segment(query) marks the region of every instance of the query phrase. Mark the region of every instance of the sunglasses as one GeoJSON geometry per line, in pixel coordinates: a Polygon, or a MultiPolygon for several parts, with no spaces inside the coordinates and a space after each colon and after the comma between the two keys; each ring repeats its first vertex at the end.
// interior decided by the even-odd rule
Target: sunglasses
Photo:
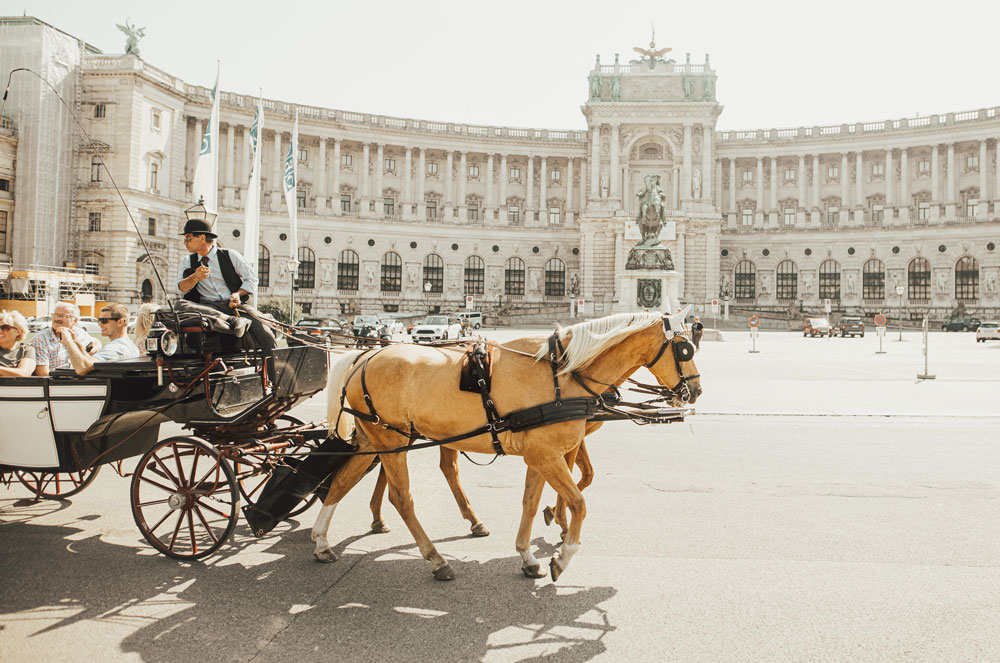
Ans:
{"type": "Polygon", "coordinates": [[[120,320],[123,318],[117,317],[101,317],[97,319],[100,324],[105,324],[113,320],[120,320]]]}
{"type": "Polygon", "coordinates": [[[0,331],[6,333],[14,329],[14,327],[9,325],[0,325],[0,331]]]}

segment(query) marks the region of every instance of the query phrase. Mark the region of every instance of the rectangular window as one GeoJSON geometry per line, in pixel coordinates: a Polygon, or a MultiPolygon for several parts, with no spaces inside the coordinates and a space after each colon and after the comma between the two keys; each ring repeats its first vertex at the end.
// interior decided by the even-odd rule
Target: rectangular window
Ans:
{"type": "Polygon", "coordinates": [[[353,158],[351,154],[341,154],[341,166],[346,167],[352,167],[353,158]]]}
{"type": "Polygon", "coordinates": [[[153,192],[158,191],[158,174],[159,166],[156,162],[150,163],[150,188],[153,192]]]}
{"type": "Polygon", "coordinates": [[[91,173],[90,182],[101,182],[101,159],[97,156],[93,156],[91,164],[91,173]]]}
{"type": "Polygon", "coordinates": [[[519,206],[515,205],[509,205],[508,208],[508,221],[510,225],[520,225],[520,210],[519,206]]]}
{"type": "Polygon", "coordinates": [[[966,216],[973,218],[978,218],[979,201],[975,199],[970,199],[966,201],[966,216]]]}
{"type": "Polygon", "coordinates": [[[920,203],[918,209],[918,220],[925,221],[929,220],[930,212],[930,207],[929,203],[920,203]]]}
{"type": "Polygon", "coordinates": [[[793,208],[785,208],[783,213],[784,215],[784,224],[787,226],[794,226],[796,222],[796,210],[793,208]]]}
{"type": "Polygon", "coordinates": [[[922,159],[917,161],[917,168],[918,174],[930,174],[930,161],[926,159],[922,159]]]}
{"type": "Polygon", "coordinates": [[[797,171],[793,168],[789,168],[784,170],[784,181],[787,183],[794,183],[796,180],[797,171]]]}
{"type": "Polygon", "coordinates": [[[882,222],[884,219],[884,205],[873,205],[872,210],[872,220],[875,222],[882,222]]]}
{"type": "Polygon", "coordinates": [[[742,171],[742,181],[745,183],[752,183],[754,180],[754,171],[747,169],[742,171]]]}
{"type": "Polygon", "coordinates": [[[425,202],[426,216],[429,219],[434,219],[438,218],[438,210],[437,201],[429,200],[425,202]]]}
{"type": "Polygon", "coordinates": [[[0,191],[9,192],[10,190],[10,184],[8,179],[4,178],[0,178],[0,191]]]}
{"type": "Polygon", "coordinates": [[[101,216],[102,216],[100,212],[89,212],[88,219],[88,232],[99,232],[101,229],[101,216]]]}
{"type": "Polygon", "coordinates": [[[395,159],[393,158],[385,158],[384,163],[384,171],[390,173],[395,173],[396,168],[395,159]]]}
{"type": "Polygon", "coordinates": [[[561,213],[561,209],[557,207],[552,207],[548,209],[549,223],[551,225],[559,225],[561,221],[560,218],[561,213]]]}
{"type": "Polygon", "coordinates": [[[358,290],[359,286],[359,263],[346,261],[342,259],[338,263],[338,267],[337,286],[339,290],[358,290]]]}
{"type": "Polygon", "coordinates": [[[5,210],[0,210],[0,252],[7,252],[7,242],[8,228],[7,230],[8,212],[5,210]]]}
{"type": "Polygon", "coordinates": [[[106,118],[106,104],[95,104],[94,109],[94,118],[97,119],[106,118]]]}
{"type": "Polygon", "coordinates": [[[437,162],[428,162],[427,165],[427,174],[433,175],[438,173],[438,166],[437,162]]]}
{"type": "Polygon", "coordinates": [[[838,179],[840,174],[839,173],[839,166],[829,166],[827,173],[827,177],[829,180],[838,179]]]}
{"type": "Polygon", "coordinates": [[[743,208],[741,211],[741,222],[743,226],[753,226],[753,210],[749,208],[743,208]]]}
{"type": "Polygon", "coordinates": [[[147,221],[148,229],[148,236],[156,236],[156,219],[153,217],[148,217],[147,221]]]}
{"type": "Polygon", "coordinates": [[[306,192],[302,190],[296,190],[296,203],[298,209],[306,209],[306,192]]]}
{"type": "Polygon", "coordinates": [[[468,176],[472,178],[478,178],[480,173],[479,166],[477,165],[470,165],[468,169],[468,176]]]}
{"type": "Polygon", "coordinates": [[[979,155],[966,155],[966,168],[969,170],[978,170],[979,166],[979,155]]]}
{"type": "Polygon", "coordinates": [[[839,207],[828,207],[827,210],[827,224],[831,226],[837,225],[839,221],[839,207]]]}
{"type": "Polygon", "coordinates": [[[554,169],[550,171],[550,181],[555,182],[561,182],[561,169],[554,169]]]}
{"type": "Polygon", "coordinates": [[[509,167],[509,180],[513,181],[515,180],[519,180],[521,175],[520,176],[520,171],[519,167],[509,167]]]}
{"type": "Polygon", "coordinates": [[[395,215],[395,202],[394,198],[390,198],[386,197],[388,198],[384,198],[384,207],[383,211],[385,216],[390,217],[395,215]]]}
{"type": "Polygon", "coordinates": [[[479,221],[479,203],[473,202],[468,204],[467,209],[467,219],[470,221],[479,221]]]}
{"type": "Polygon", "coordinates": [[[159,131],[161,127],[161,113],[158,109],[153,109],[151,116],[151,126],[154,131],[159,131]]]}
{"type": "Polygon", "coordinates": [[[884,173],[885,163],[873,163],[871,169],[871,173],[873,177],[883,177],[884,173]]]}
{"type": "Polygon", "coordinates": [[[303,162],[308,161],[308,150],[304,148],[299,148],[298,153],[298,161],[303,162]]]}
{"type": "Polygon", "coordinates": [[[340,195],[340,204],[341,212],[347,213],[351,212],[351,195],[340,195]]]}

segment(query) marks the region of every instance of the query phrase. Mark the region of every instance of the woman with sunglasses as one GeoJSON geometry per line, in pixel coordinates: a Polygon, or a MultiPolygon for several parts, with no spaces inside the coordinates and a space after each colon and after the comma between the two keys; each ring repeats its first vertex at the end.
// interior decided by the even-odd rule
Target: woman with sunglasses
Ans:
{"type": "Polygon", "coordinates": [[[34,348],[29,345],[21,343],[27,333],[27,322],[22,314],[16,311],[0,311],[0,377],[29,377],[35,369],[36,362],[34,348]]]}

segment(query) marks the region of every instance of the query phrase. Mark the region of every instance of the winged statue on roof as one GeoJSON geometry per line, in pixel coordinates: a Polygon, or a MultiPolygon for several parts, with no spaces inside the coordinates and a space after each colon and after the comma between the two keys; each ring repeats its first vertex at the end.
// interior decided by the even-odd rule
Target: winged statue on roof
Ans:
{"type": "Polygon", "coordinates": [[[643,57],[638,60],[632,60],[629,64],[639,64],[646,63],[650,69],[654,69],[657,63],[666,64],[675,62],[672,60],[664,60],[662,56],[671,51],[671,47],[657,49],[655,43],[655,27],[652,32],[651,39],[648,48],[636,47],[632,49],[643,57]]]}

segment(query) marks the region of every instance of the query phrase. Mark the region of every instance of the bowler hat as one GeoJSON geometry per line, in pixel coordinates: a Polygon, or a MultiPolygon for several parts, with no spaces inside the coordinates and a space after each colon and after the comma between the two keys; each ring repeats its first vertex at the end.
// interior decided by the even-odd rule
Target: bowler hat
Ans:
{"type": "Polygon", "coordinates": [[[214,239],[218,236],[212,231],[212,226],[204,220],[192,219],[187,221],[181,234],[181,235],[190,234],[204,234],[206,237],[214,239]]]}

